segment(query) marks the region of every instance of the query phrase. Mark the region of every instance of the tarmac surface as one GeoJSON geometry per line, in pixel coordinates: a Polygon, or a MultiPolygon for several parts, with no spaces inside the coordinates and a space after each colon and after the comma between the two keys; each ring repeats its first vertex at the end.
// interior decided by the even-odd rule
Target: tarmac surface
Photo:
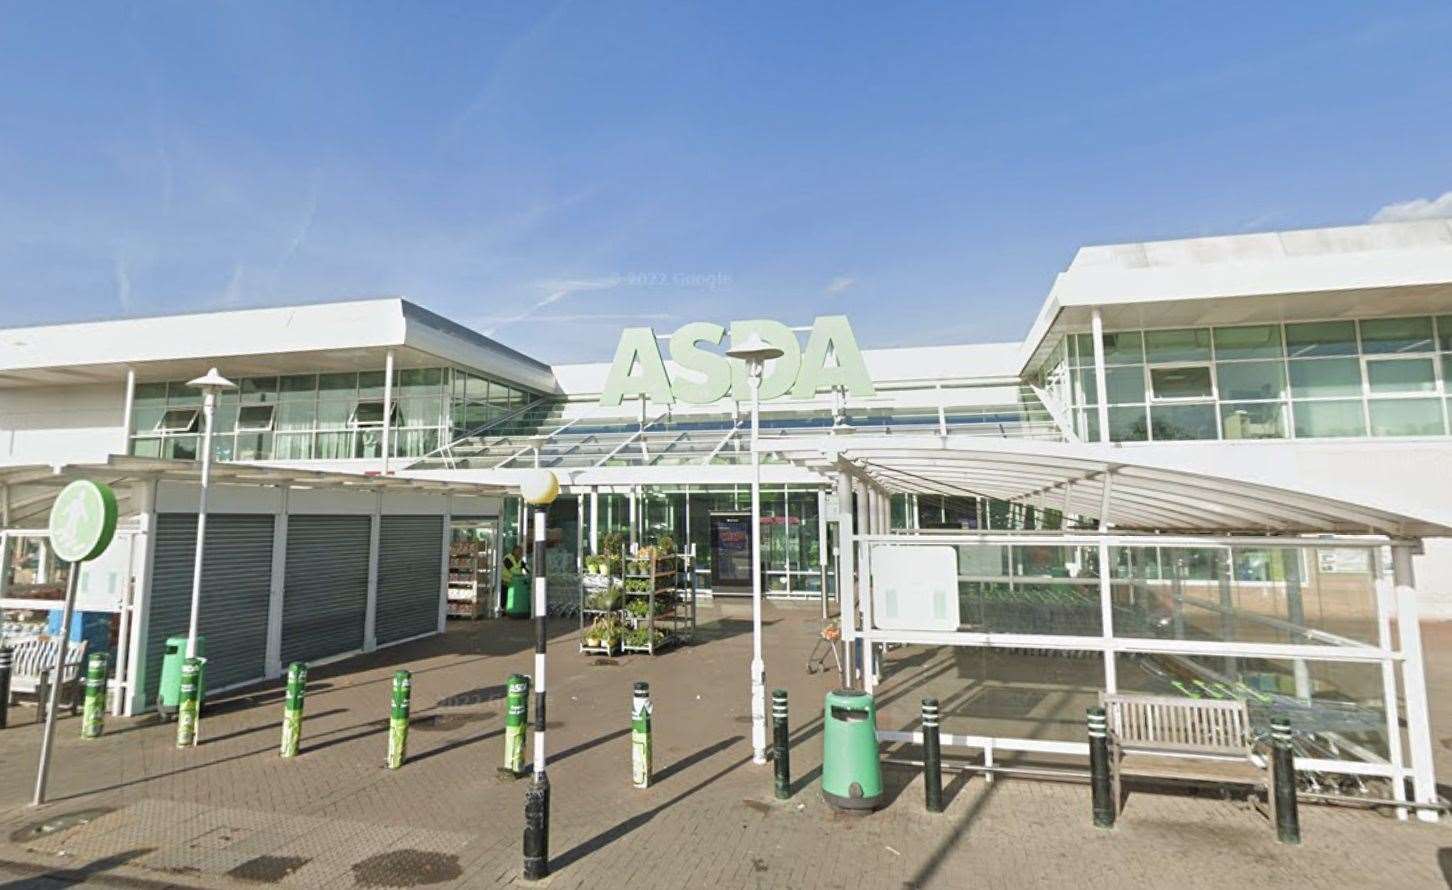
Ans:
{"type": "MultiPolygon", "coordinates": [[[[1216,887],[1452,887],[1452,818],[1433,825],[1349,808],[1301,806],[1303,845],[1282,847],[1265,815],[1244,798],[1133,790],[1113,832],[1092,828],[1087,784],[958,774],[946,778],[947,812],[927,814],[918,770],[886,765],[887,805],[871,815],[844,815],[827,808],[819,795],[822,696],[839,681],[835,672],[808,674],[806,664],[821,625],[816,605],[769,603],[764,617],[768,681],[791,693],[793,795],[784,802],[773,797],[771,767],[751,763],[747,665],[751,646],[749,604],[722,600],[703,607],[697,642],[656,656],[580,656],[575,621],[553,621],[549,668],[548,774],[551,782],[551,888],[623,888],[1216,887]],[[645,791],[631,787],[629,723],[632,683],[650,681],[654,708],[654,781],[645,791]]],[[[300,757],[278,758],[282,687],[270,683],[210,702],[197,748],[176,750],[173,724],[111,718],[101,740],[81,740],[78,719],[61,720],[48,805],[29,808],[40,736],[33,709],[17,706],[0,738],[0,887],[58,888],[82,882],[117,887],[483,887],[519,884],[525,780],[501,780],[504,678],[532,671],[532,624],[509,620],[450,624],[448,633],[311,671],[300,757]],[[415,674],[408,762],[397,772],[383,768],[391,674],[402,666],[415,674]]],[[[920,697],[953,673],[953,652],[908,648],[890,653],[881,697],[885,728],[908,728],[920,697]]],[[[1452,623],[1423,626],[1439,776],[1452,781],[1452,623]]],[[[1098,663],[1066,661],[1056,667],[1057,681],[1083,672],[1089,689],[1098,663]]],[[[1078,695],[1070,695],[1066,713],[1083,711],[1078,695]]]]}

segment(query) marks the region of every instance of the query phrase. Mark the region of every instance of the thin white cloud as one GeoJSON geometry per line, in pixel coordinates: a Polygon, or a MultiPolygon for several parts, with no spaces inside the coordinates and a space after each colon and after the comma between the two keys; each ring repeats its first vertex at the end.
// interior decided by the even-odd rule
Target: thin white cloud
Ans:
{"type": "Polygon", "coordinates": [[[537,287],[545,291],[545,295],[526,310],[517,314],[503,317],[483,332],[487,336],[493,336],[500,328],[535,317],[539,311],[573,294],[587,291],[612,289],[619,286],[621,282],[619,275],[601,278],[559,279],[539,282],[537,287]]]}
{"type": "Polygon", "coordinates": [[[853,287],[856,283],[855,277],[842,275],[834,278],[824,287],[824,292],[830,295],[834,295],[839,294],[853,287]]]}
{"type": "Polygon", "coordinates": [[[113,269],[117,300],[122,311],[128,313],[133,309],[132,294],[132,285],[127,261],[125,257],[119,255],[114,258],[113,269]]]}
{"type": "Polygon", "coordinates": [[[1421,198],[1385,205],[1370,218],[1372,223],[1397,222],[1444,218],[1452,218],[1452,191],[1448,191],[1438,197],[1430,199],[1421,198]]]}

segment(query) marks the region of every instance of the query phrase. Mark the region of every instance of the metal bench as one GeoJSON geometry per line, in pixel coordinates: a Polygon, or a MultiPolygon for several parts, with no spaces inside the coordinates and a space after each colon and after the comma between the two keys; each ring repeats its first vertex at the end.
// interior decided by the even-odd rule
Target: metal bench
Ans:
{"type": "MultiPolygon", "coordinates": [[[[13,662],[10,693],[13,700],[17,694],[35,694],[37,703],[37,721],[44,715],[44,703],[47,699],[61,639],[53,636],[38,636],[23,641],[13,646],[13,662]]],[[[69,706],[73,716],[78,712],[81,699],[82,683],[87,641],[73,641],[68,647],[60,681],[62,698],[69,706]]]]}
{"type": "Polygon", "coordinates": [[[1177,770],[1135,771],[1136,775],[1187,780],[1248,782],[1260,788],[1265,788],[1262,760],[1256,756],[1247,706],[1243,700],[1205,699],[1100,693],[1099,700],[1106,713],[1114,804],[1117,811],[1122,808],[1122,762],[1127,755],[1146,755],[1169,758],[1183,758],[1201,763],[1211,761],[1230,768],[1221,772],[1177,770]]]}

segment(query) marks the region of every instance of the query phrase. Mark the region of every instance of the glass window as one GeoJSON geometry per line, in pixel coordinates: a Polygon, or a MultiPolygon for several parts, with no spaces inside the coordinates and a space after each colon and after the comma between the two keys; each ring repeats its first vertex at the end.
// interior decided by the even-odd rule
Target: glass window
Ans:
{"type": "Polygon", "coordinates": [[[1374,399],[1369,403],[1372,436],[1411,436],[1442,435],[1444,430],[1441,399],[1374,399]]]}
{"type": "Polygon", "coordinates": [[[312,430],[317,413],[316,405],[310,400],[295,402],[287,401],[285,397],[278,407],[275,422],[278,430],[285,431],[312,430]]]}
{"type": "Polygon", "coordinates": [[[1298,401],[1293,403],[1295,435],[1300,438],[1365,436],[1366,430],[1362,403],[1359,399],[1352,401],[1324,401],[1306,402],[1298,401]]]}
{"type": "Polygon", "coordinates": [[[1157,400],[1209,398],[1213,395],[1210,366],[1191,366],[1168,368],[1150,368],[1150,375],[1153,397],[1157,400]]]}
{"type": "Polygon", "coordinates": [[[1085,368],[1075,372],[1081,398],[1079,404],[1087,404],[1092,405],[1098,403],[1096,375],[1093,368],[1085,368]]]}
{"type": "Polygon", "coordinates": [[[1213,334],[1216,359],[1280,358],[1283,354],[1281,331],[1278,325],[1223,328],[1215,328],[1213,334]]]}
{"type": "Polygon", "coordinates": [[[239,384],[239,391],[243,401],[249,403],[263,403],[275,401],[277,396],[278,384],[278,377],[262,377],[260,378],[243,378],[239,384]]]}
{"type": "Polygon", "coordinates": [[[1154,406],[1151,411],[1153,439],[1160,440],[1216,439],[1217,435],[1215,409],[1213,405],[1154,406]]]}
{"type": "Polygon", "coordinates": [[[1285,325],[1287,354],[1291,357],[1354,355],[1358,352],[1355,323],[1350,321],[1333,321],[1292,324],[1285,325]]]}
{"type": "Polygon", "coordinates": [[[288,460],[311,459],[313,434],[308,433],[277,433],[274,438],[274,458],[280,460],[288,460]]]}
{"type": "Polygon", "coordinates": [[[1145,335],[1145,345],[1146,361],[1151,363],[1205,360],[1210,359],[1211,337],[1209,329],[1189,329],[1148,331],[1145,335]]]}
{"type": "MultiPolygon", "coordinates": [[[[353,424],[359,426],[382,426],[384,418],[384,411],[383,400],[358,401],[353,418],[353,424]]],[[[392,407],[391,420],[393,425],[398,425],[398,405],[395,401],[392,407]]]]}
{"type": "Polygon", "coordinates": [[[274,409],[273,405],[246,405],[241,407],[237,422],[237,429],[241,432],[255,432],[272,430],[274,409]]]}
{"type": "Polygon", "coordinates": [[[1445,315],[1436,317],[1436,324],[1438,335],[1438,343],[1441,350],[1452,351],[1452,315],[1445,315]]]}
{"type": "Polygon", "coordinates": [[[136,456],[151,457],[161,457],[163,440],[159,438],[140,438],[133,440],[132,446],[132,454],[136,456]]]}
{"type": "Polygon", "coordinates": [[[170,458],[185,460],[195,460],[198,455],[198,436],[183,436],[181,437],[169,437],[164,440],[163,451],[163,456],[170,458]]]}
{"type": "Polygon", "coordinates": [[[294,375],[281,378],[280,385],[280,401],[294,401],[311,400],[315,396],[318,379],[316,375],[294,375]]]}
{"type": "MultiPolygon", "coordinates": [[[[1093,410],[1079,412],[1079,433],[1082,440],[1086,442],[1099,442],[1100,436],[1097,412],[1093,410]]],[[[1144,409],[1139,409],[1142,416],[1144,409]]]]}
{"type": "Polygon", "coordinates": [[[1216,369],[1219,395],[1221,399],[1280,399],[1285,391],[1285,372],[1283,363],[1279,361],[1252,361],[1250,362],[1218,363],[1216,369]]]}
{"type": "Polygon", "coordinates": [[[351,398],[356,395],[358,379],[356,374],[350,373],[334,373],[330,374],[320,374],[318,380],[319,398],[337,398],[346,397],[351,398]]]}
{"type": "Polygon", "coordinates": [[[185,433],[196,432],[198,424],[199,409],[193,408],[173,408],[165,411],[156,426],[156,431],[171,433],[185,433]]]}
{"type": "MultiPolygon", "coordinates": [[[[1144,441],[1148,438],[1145,408],[1140,406],[1126,408],[1110,407],[1109,414],[1110,437],[1112,441],[1144,441]]],[[[1094,426],[1097,431],[1097,417],[1094,426]]]]}
{"type": "Polygon", "coordinates": [[[1433,358],[1421,359],[1367,360],[1367,372],[1370,392],[1374,394],[1392,393],[1435,392],[1437,387],[1433,358]]]}
{"type": "Polygon", "coordinates": [[[1289,363],[1291,390],[1294,397],[1305,398],[1362,395],[1362,384],[1360,362],[1356,359],[1330,359],[1311,361],[1293,361],[1289,363]]]}
{"type": "Polygon", "coordinates": [[[406,395],[433,395],[440,389],[442,375],[442,370],[438,368],[403,369],[397,373],[399,389],[406,395]]]}
{"type": "Polygon", "coordinates": [[[167,383],[138,383],[135,387],[133,399],[136,406],[146,405],[151,406],[164,404],[167,399],[167,383]]]}
{"type": "MultiPolygon", "coordinates": [[[[213,422],[215,433],[229,433],[235,429],[239,410],[238,396],[234,393],[219,396],[214,412],[213,422]]],[[[201,430],[200,424],[197,431],[201,430]]]]}
{"type": "Polygon", "coordinates": [[[172,406],[200,406],[203,400],[201,392],[197,389],[189,386],[184,382],[177,381],[167,384],[167,403],[172,406]]]}
{"type": "Polygon", "coordinates": [[[355,403],[351,397],[347,399],[320,399],[317,406],[317,425],[319,429],[342,429],[347,427],[355,403]]]}
{"type": "Polygon", "coordinates": [[[1224,439],[1249,439],[1282,438],[1286,437],[1285,406],[1279,402],[1222,403],[1220,407],[1222,423],[1222,435],[1224,439]]]}
{"type": "Polygon", "coordinates": [[[1106,384],[1110,405],[1145,402],[1145,387],[1143,366],[1133,366],[1106,368],[1106,384]]]}
{"type": "MultiPolygon", "coordinates": [[[[1106,365],[1139,363],[1143,362],[1143,337],[1140,331],[1104,333],[1104,356],[1106,365]]],[[[1094,352],[1092,334],[1077,334],[1075,338],[1078,353],[1076,364],[1082,367],[1094,367],[1094,352]]]]}
{"type": "Polygon", "coordinates": [[[374,371],[372,372],[360,372],[357,376],[357,382],[360,398],[382,398],[384,394],[385,376],[384,371],[374,371]]]}
{"type": "Polygon", "coordinates": [[[1384,353],[1422,352],[1433,350],[1433,326],[1431,317],[1361,320],[1361,339],[1363,352],[1371,354],[1384,353]]]}

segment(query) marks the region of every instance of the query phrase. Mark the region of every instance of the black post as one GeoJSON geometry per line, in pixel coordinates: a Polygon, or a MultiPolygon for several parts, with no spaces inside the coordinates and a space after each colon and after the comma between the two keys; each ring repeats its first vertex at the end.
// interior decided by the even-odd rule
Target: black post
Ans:
{"type": "Polygon", "coordinates": [[[526,880],[541,880],[549,875],[548,833],[550,788],[545,768],[546,687],[545,664],[547,636],[546,611],[545,535],[546,531],[545,508],[541,507],[535,512],[534,533],[534,611],[536,626],[535,659],[536,716],[533,783],[526,792],[523,840],[524,856],[523,873],[526,880]]]}
{"type": "Polygon", "coordinates": [[[1113,828],[1116,818],[1117,802],[1113,800],[1107,732],[1107,719],[1103,707],[1092,707],[1086,710],[1090,751],[1090,763],[1094,826],[1101,828],[1113,828]]]}
{"type": "Polygon", "coordinates": [[[791,797],[790,779],[788,712],[788,692],[783,689],[775,689],[772,693],[773,747],[775,798],[783,800],[791,797]]]}
{"type": "Polygon", "coordinates": [[[1272,741],[1272,774],[1275,816],[1278,839],[1281,843],[1293,845],[1300,843],[1300,835],[1296,781],[1291,740],[1291,728],[1288,720],[1281,716],[1273,716],[1271,721],[1272,741]]]}
{"type": "Polygon", "coordinates": [[[943,812],[940,727],[940,714],[939,703],[936,698],[924,698],[921,703],[921,717],[923,736],[925,799],[926,810],[931,813],[939,813],[943,812]]]}
{"type": "Polygon", "coordinates": [[[11,678],[13,659],[13,653],[9,646],[0,647],[0,730],[8,727],[8,710],[10,698],[11,678]]]}

